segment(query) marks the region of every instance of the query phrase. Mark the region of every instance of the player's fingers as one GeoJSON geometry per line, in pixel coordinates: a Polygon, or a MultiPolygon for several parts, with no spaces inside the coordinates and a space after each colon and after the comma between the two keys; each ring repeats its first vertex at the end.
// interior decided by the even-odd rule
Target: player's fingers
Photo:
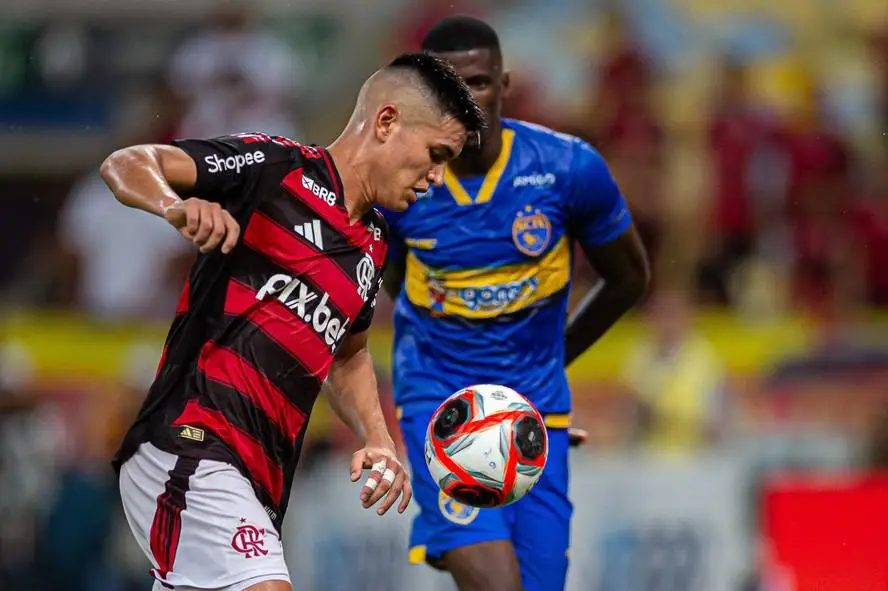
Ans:
{"type": "Polygon", "coordinates": [[[401,499],[401,503],[399,504],[398,511],[399,514],[403,514],[408,507],[412,499],[412,485],[409,476],[405,471],[405,479],[401,499]]]}
{"type": "Polygon", "coordinates": [[[363,450],[354,453],[351,464],[351,469],[350,476],[352,482],[357,482],[359,479],[363,470],[364,458],[365,455],[363,450]]]}
{"type": "Polygon", "coordinates": [[[202,247],[208,240],[214,228],[214,219],[211,205],[208,203],[204,203],[200,209],[200,223],[198,229],[194,235],[193,242],[197,245],[202,247]]]}
{"type": "Polygon", "coordinates": [[[201,209],[198,202],[190,200],[185,202],[186,223],[185,228],[187,233],[186,236],[192,239],[200,227],[201,215],[201,209]]]}
{"type": "Polygon", "coordinates": [[[383,480],[386,481],[386,475],[390,473],[393,478],[393,481],[387,495],[386,496],[377,511],[377,515],[383,515],[391,508],[402,494],[405,482],[405,475],[403,471],[400,472],[396,475],[391,469],[387,469],[383,476],[383,480]]]}
{"type": "Polygon", "coordinates": [[[365,507],[369,507],[375,504],[386,495],[387,492],[391,489],[396,476],[395,472],[387,466],[383,471],[377,487],[371,495],[365,502],[365,507]]]}
{"type": "Polygon", "coordinates": [[[568,432],[569,438],[569,443],[571,447],[577,447],[582,445],[586,443],[588,439],[588,432],[582,429],[570,428],[568,432]]]}
{"type": "Polygon", "coordinates": [[[207,240],[201,248],[201,252],[209,252],[217,248],[225,237],[227,226],[221,209],[218,205],[211,209],[210,216],[213,222],[213,227],[207,240]]]}
{"type": "MultiPolygon", "coordinates": [[[[386,468],[386,461],[384,458],[371,465],[371,471],[361,491],[360,498],[365,509],[371,505],[367,502],[379,486],[382,478],[382,475],[386,468]]],[[[368,459],[365,454],[364,461],[366,467],[368,459]]]]}
{"type": "Polygon", "coordinates": [[[230,252],[236,245],[239,238],[240,230],[239,224],[234,219],[228,211],[224,210],[222,212],[224,222],[226,229],[225,236],[225,240],[222,246],[221,251],[226,254],[230,252]]]}

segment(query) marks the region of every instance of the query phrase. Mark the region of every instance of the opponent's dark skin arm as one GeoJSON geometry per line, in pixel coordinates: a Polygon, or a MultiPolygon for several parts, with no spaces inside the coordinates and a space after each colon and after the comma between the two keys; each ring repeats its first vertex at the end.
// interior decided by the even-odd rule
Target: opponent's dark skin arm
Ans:
{"type": "Polygon", "coordinates": [[[383,288],[394,302],[400,293],[406,273],[406,249],[397,249],[397,253],[393,248],[388,251],[388,257],[383,277],[383,288]]]}
{"type": "Polygon", "coordinates": [[[649,284],[650,272],[646,252],[634,227],[630,228],[612,242],[597,246],[581,245],[586,257],[604,282],[592,288],[574,310],[568,321],[565,337],[565,367],[567,367],[603,336],[622,316],[638,303],[645,293],[649,284]]]}

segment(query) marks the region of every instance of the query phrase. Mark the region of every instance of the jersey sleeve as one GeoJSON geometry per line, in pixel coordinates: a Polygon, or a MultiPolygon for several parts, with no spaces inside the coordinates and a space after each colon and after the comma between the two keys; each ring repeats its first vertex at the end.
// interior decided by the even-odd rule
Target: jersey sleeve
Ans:
{"type": "Polygon", "coordinates": [[[378,285],[373,295],[364,305],[352,326],[350,333],[357,334],[365,331],[370,328],[374,316],[376,303],[382,282],[381,274],[378,280],[378,285]]]}
{"type": "Polygon", "coordinates": [[[261,134],[240,134],[207,139],[186,139],[174,140],[171,144],[186,152],[195,162],[197,169],[197,180],[191,195],[228,205],[248,199],[259,183],[259,178],[273,170],[285,174],[293,155],[291,150],[299,145],[293,141],[261,134]]]}
{"type": "Polygon", "coordinates": [[[595,246],[607,243],[621,235],[630,227],[632,220],[627,204],[603,157],[589,145],[578,141],[571,176],[571,182],[566,201],[567,217],[572,236],[582,244],[589,246],[595,246]]]}

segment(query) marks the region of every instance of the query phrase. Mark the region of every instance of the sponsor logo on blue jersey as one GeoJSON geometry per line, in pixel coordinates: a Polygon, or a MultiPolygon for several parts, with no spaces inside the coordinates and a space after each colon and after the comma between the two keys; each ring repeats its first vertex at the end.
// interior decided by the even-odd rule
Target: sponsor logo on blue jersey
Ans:
{"type": "Polygon", "coordinates": [[[487,309],[485,310],[505,308],[514,302],[528,297],[535,292],[539,282],[535,276],[526,279],[502,284],[477,287],[465,288],[458,290],[458,295],[470,310],[487,309]]]}

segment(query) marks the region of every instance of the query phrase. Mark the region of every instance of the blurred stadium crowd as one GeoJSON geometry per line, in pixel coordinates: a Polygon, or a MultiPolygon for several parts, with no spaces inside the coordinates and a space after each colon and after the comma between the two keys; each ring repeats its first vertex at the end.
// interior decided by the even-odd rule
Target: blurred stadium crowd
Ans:
{"type": "MultiPolygon", "coordinates": [[[[117,205],[96,172],[103,157],[121,145],[261,130],[316,143],[332,141],[365,74],[401,50],[415,49],[427,27],[446,14],[464,12],[488,18],[499,31],[513,80],[507,113],[586,138],[604,154],[625,193],[654,262],[654,288],[643,309],[623,322],[571,370],[576,399],[575,423],[592,431],[585,454],[642,453],[691,457],[715,446],[750,459],[759,483],[775,468],[888,466],[888,37],[888,4],[881,1],[755,0],[548,0],[321,2],[44,1],[0,6],[0,485],[0,588],[125,591],[151,588],[142,557],[129,541],[107,459],[150,383],[166,327],[194,251],[170,226],[117,205]]],[[[350,449],[351,439],[320,404],[303,475],[324,455],[350,449]]],[[[387,389],[391,303],[380,304],[372,342],[383,384],[387,389]]],[[[751,560],[746,589],[763,589],[769,572],[751,560]]],[[[578,260],[576,295],[595,283],[594,272],[578,260]]],[[[757,493],[748,497],[755,526],[757,493]]]]}

